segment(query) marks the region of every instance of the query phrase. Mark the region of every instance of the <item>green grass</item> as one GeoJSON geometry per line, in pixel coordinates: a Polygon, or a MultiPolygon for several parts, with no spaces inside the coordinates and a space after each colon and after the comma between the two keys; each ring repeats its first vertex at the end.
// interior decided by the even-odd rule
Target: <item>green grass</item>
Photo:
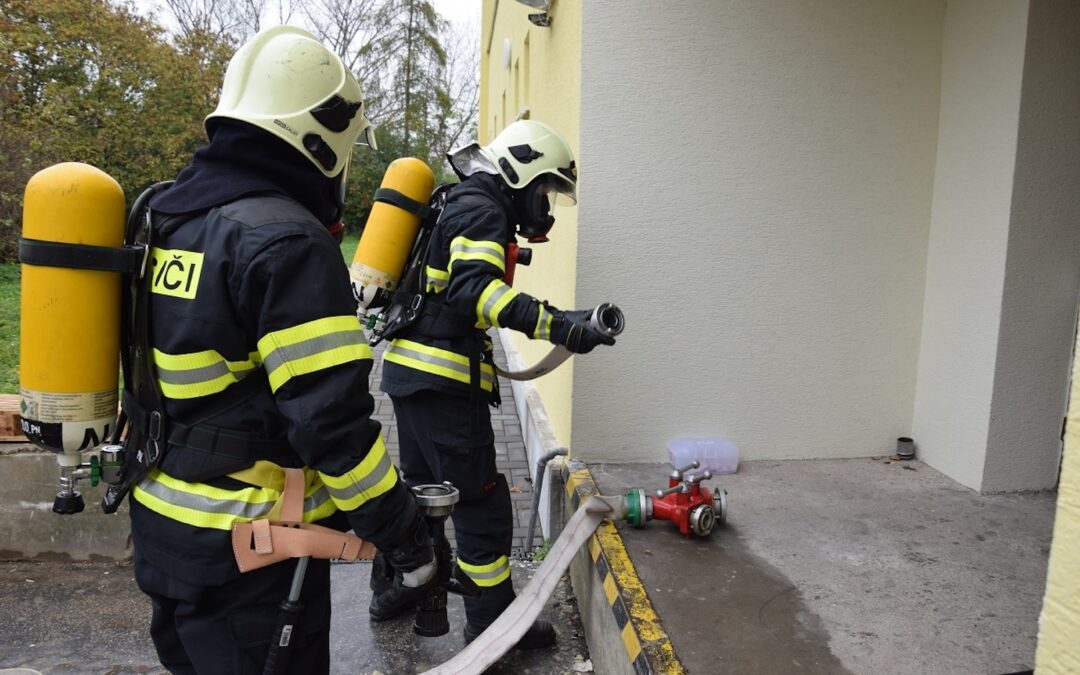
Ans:
{"type": "Polygon", "coordinates": [[[0,264],[0,393],[19,393],[19,332],[20,286],[21,267],[18,263],[0,264]]]}
{"type": "Polygon", "coordinates": [[[355,252],[359,242],[360,233],[348,233],[341,244],[341,248],[346,264],[351,265],[355,252]]]}

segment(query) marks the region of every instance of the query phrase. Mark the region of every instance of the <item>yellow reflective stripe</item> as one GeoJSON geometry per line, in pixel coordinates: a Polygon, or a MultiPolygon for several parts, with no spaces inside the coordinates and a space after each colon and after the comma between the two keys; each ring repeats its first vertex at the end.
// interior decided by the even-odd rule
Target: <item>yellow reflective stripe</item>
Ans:
{"type": "Polygon", "coordinates": [[[542,303],[538,307],[538,314],[536,326],[532,337],[536,339],[540,339],[551,340],[551,330],[553,315],[542,303]]]}
{"type": "MultiPolygon", "coordinates": [[[[167,475],[156,468],[133,489],[135,499],[141,504],[165,517],[196,527],[225,530],[231,530],[233,524],[263,518],[276,519],[281,509],[279,502],[281,491],[268,487],[255,487],[232,490],[218,488],[201,483],[190,483],[167,475]]],[[[303,521],[314,522],[332,515],[337,509],[326,488],[312,471],[308,476],[312,482],[305,491],[303,521]]],[[[283,486],[284,473],[279,480],[283,486]]]]}
{"type": "MultiPolygon", "coordinates": [[[[467,384],[471,383],[469,361],[467,357],[450,351],[432,347],[404,339],[398,339],[393,341],[384,354],[384,359],[389,362],[458,381],[467,384]]],[[[480,363],[481,388],[485,391],[493,391],[495,378],[494,368],[488,363],[480,363]]]]}
{"type": "Polygon", "coordinates": [[[474,565],[466,562],[459,558],[457,560],[459,566],[479,587],[492,587],[510,578],[510,568],[507,556],[501,556],[491,563],[480,565],[474,565]]]}
{"type": "Polygon", "coordinates": [[[162,392],[166,397],[174,399],[188,399],[211,395],[222,391],[260,366],[262,360],[257,352],[251,352],[248,359],[244,361],[227,361],[218,351],[212,350],[182,354],[169,354],[154,348],[153,358],[162,392]]]}
{"type": "Polygon", "coordinates": [[[478,322],[483,328],[490,326],[501,327],[498,317],[501,312],[519,293],[500,279],[493,279],[484,290],[477,301],[476,310],[478,322]]]}
{"type": "Polygon", "coordinates": [[[392,489],[398,480],[397,472],[391,462],[383,441],[380,435],[363,460],[356,466],[340,476],[334,476],[324,473],[319,474],[331,497],[339,509],[351,511],[392,489]]]}
{"type": "Polygon", "coordinates": [[[366,341],[355,316],[345,315],[322,318],[285,329],[268,333],[259,340],[257,345],[273,392],[293,377],[328,368],[352,361],[372,358],[372,352],[366,341]]]}
{"type": "MultiPolygon", "coordinates": [[[[316,471],[304,466],[305,488],[304,521],[313,522],[329,516],[337,511],[337,507],[316,471]]],[[[228,474],[229,477],[262,488],[266,488],[279,492],[284,491],[285,479],[285,471],[279,466],[267,460],[258,460],[251,467],[228,474]]],[[[276,504],[267,517],[272,520],[277,519],[280,514],[280,505],[276,504]]]]}
{"type": "Polygon", "coordinates": [[[495,266],[501,271],[505,271],[505,253],[503,245],[489,241],[475,241],[459,235],[452,240],[450,248],[450,259],[448,267],[451,271],[454,263],[461,260],[478,260],[487,262],[495,266]]]}
{"type": "Polygon", "coordinates": [[[449,272],[429,266],[425,266],[426,279],[426,292],[438,293],[446,289],[449,282],[449,272]]]}

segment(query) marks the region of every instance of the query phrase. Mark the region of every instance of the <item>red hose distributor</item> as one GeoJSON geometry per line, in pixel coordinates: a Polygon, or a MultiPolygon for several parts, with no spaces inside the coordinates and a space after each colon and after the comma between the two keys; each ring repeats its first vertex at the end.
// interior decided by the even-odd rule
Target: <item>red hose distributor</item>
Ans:
{"type": "Polygon", "coordinates": [[[643,527],[648,520],[670,520],[686,538],[708,536],[717,524],[724,525],[727,517],[727,491],[716,488],[711,492],[702,486],[703,481],[713,477],[709,470],[687,476],[686,473],[699,467],[699,463],[695,461],[688,466],[674,469],[669,475],[669,485],[667,489],[657,491],[654,496],[647,496],[643,489],[633,489],[627,493],[627,520],[633,527],[643,527]]]}

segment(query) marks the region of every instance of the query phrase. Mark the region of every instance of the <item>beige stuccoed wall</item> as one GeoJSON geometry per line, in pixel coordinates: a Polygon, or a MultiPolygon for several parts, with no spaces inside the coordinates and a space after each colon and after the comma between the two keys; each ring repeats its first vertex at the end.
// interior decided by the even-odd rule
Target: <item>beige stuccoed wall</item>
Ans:
{"type": "MultiPolygon", "coordinates": [[[[577,156],[579,145],[579,113],[581,34],[581,2],[577,0],[557,0],[551,8],[551,27],[541,28],[529,22],[527,16],[537,10],[510,0],[483,0],[480,127],[480,138],[483,143],[492,138],[526,106],[531,119],[542,121],[560,130],[577,156]],[[504,68],[504,51],[507,38],[510,42],[510,68],[504,68]]],[[[577,261],[578,209],[557,207],[556,224],[547,243],[533,246],[533,261],[530,267],[517,267],[514,287],[562,308],[574,308],[577,261]]],[[[549,420],[560,443],[567,444],[570,437],[573,361],[526,386],[535,388],[540,395],[549,420]]],[[[512,340],[511,351],[516,351],[522,364],[536,362],[552,348],[550,343],[530,340],[523,335],[504,332],[512,340]]],[[[590,297],[583,302],[600,302],[590,297]]]]}
{"type": "Polygon", "coordinates": [[[1059,473],[1062,419],[1066,409],[1080,285],[1080,3],[1061,0],[1031,0],[1028,20],[1005,278],[987,453],[982,489],[988,491],[1048,488],[1056,485],[1059,473]]]}
{"type": "Polygon", "coordinates": [[[982,488],[999,334],[1015,160],[1028,3],[1014,0],[958,0],[949,2],[945,20],[941,112],[926,278],[926,293],[913,430],[922,459],[968,487],[982,488]]]}
{"type": "MultiPolygon", "coordinates": [[[[1049,675],[1065,675],[1080,672],[1080,641],[1076,640],[1080,632],[1080,374],[1073,365],[1072,398],[1069,410],[1056,516],[1050,555],[1045,599],[1040,619],[1039,639],[1036,655],[1036,666],[1039,673],[1049,675]]],[[[1080,365],[1080,358],[1073,364],[1080,365]]]]}
{"type": "Polygon", "coordinates": [[[675,435],[729,435],[747,458],[866,456],[883,452],[911,427],[937,138],[944,3],[939,1],[719,2],[700,0],[681,4],[586,2],[582,18],[581,187],[577,296],[583,303],[611,299],[625,308],[629,327],[617,346],[580,358],[575,365],[572,448],[580,459],[666,460],[665,442],[675,435]]]}

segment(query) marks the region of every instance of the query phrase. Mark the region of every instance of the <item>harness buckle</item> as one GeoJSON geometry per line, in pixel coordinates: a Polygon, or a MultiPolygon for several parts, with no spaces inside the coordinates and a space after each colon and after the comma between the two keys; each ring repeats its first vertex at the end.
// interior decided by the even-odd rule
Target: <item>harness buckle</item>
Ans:
{"type": "Polygon", "coordinates": [[[141,261],[139,265],[137,278],[141,279],[145,278],[146,271],[149,258],[150,247],[144,244],[136,244],[129,247],[134,250],[141,250],[141,261]]]}
{"type": "Polygon", "coordinates": [[[148,435],[150,439],[156,442],[161,440],[162,429],[163,425],[163,418],[160,411],[153,411],[150,416],[148,435]]]}

